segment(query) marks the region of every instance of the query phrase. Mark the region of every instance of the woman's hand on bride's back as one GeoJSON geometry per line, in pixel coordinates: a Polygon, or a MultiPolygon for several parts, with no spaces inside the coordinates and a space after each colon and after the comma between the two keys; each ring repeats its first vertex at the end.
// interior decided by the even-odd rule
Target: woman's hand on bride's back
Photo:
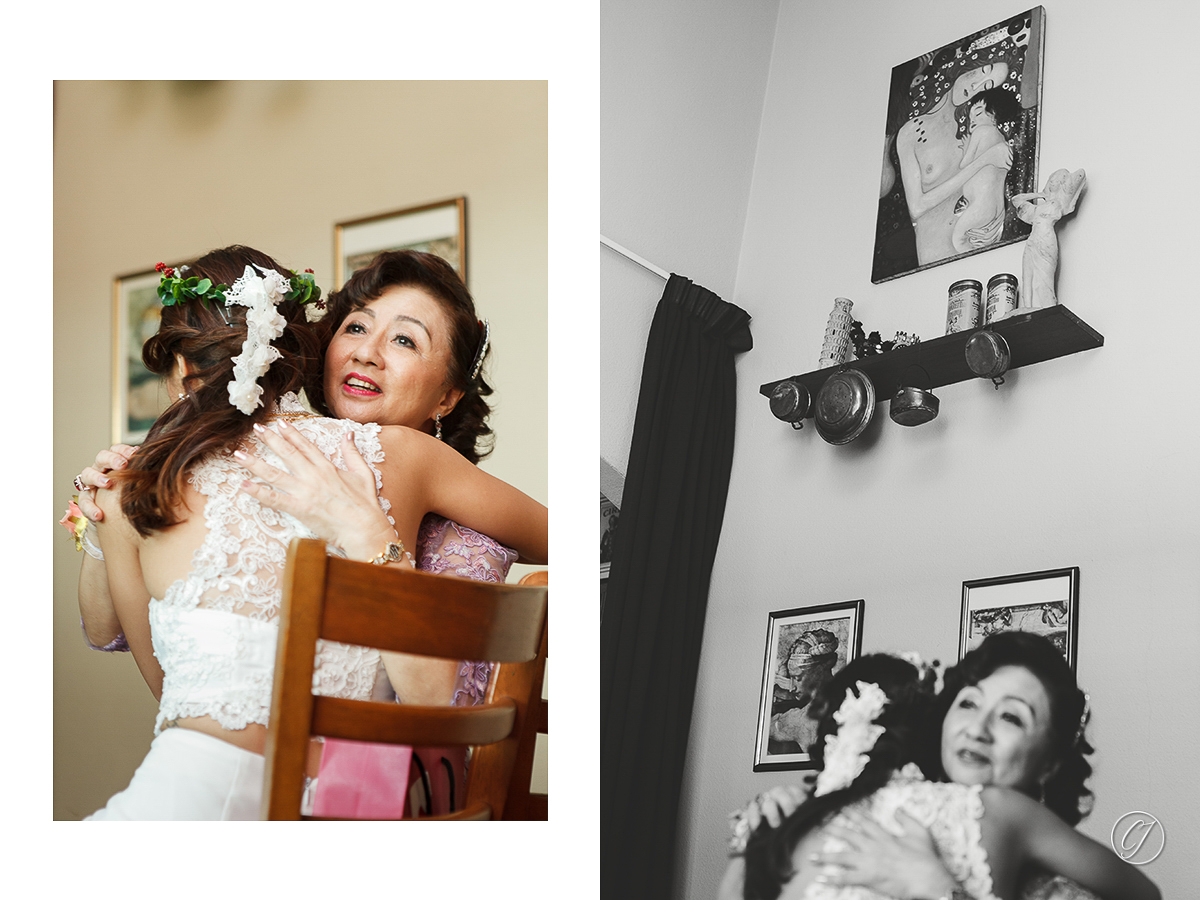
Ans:
{"type": "Polygon", "coordinates": [[[124,444],[116,444],[107,450],[102,450],[97,454],[93,465],[85,468],[78,476],[79,480],[88,489],[79,493],[78,506],[85,517],[93,522],[101,522],[104,517],[102,510],[95,503],[92,489],[112,487],[113,482],[106,474],[112,471],[124,468],[137,447],[124,444]]]}
{"type": "Polygon", "coordinates": [[[238,462],[264,483],[246,481],[241,486],[242,491],[257,498],[264,506],[292,515],[321,538],[340,547],[353,559],[370,559],[397,537],[379,503],[374,473],[359,453],[350,432],[342,439],[342,456],[347,468],[339,469],[300,431],[279,419],[279,431],[256,426],[257,436],[284,461],[286,472],[240,450],[233,453],[238,462]]]}
{"type": "Polygon", "coordinates": [[[825,826],[824,835],[839,838],[844,842],[844,849],[836,851],[821,849],[810,858],[810,862],[823,870],[818,880],[825,884],[866,886],[883,895],[900,898],[948,897],[957,885],[941,860],[929,831],[902,808],[893,814],[902,831],[899,835],[892,833],[858,811],[842,810],[842,819],[846,824],[830,823],[825,826]]]}

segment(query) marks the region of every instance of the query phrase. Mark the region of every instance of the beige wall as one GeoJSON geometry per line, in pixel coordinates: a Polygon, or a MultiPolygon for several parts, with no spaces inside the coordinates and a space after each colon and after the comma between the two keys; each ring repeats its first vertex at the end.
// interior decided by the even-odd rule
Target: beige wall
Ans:
{"type": "MultiPolygon", "coordinates": [[[[773,419],[758,385],[815,367],[832,298],[848,296],[868,328],[937,337],[944,328],[946,286],[956,279],[1020,270],[1021,244],[876,286],[869,280],[890,67],[1020,11],[1009,2],[878,0],[702,3],[681,28],[683,4],[607,0],[602,8],[602,231],[652,261],[706,285],[751,313],[755,348],[739,359],[737,441],[724,527],[713,573],[681,809],[678,897],[712,897],[725,862],[726,815],[763,789],[800,773],[752,773],[753,745],[767,616],[770,611],[865,597],[863,650],[908,649],[955,660],[962,580],[1066,566],[1081,567],[1078,676],[1092,697],[1096,807],[1082,830],[1106,845],[1115,820],[1130,810],[1148,810],[1165,824],[1166,851],[1146,869],[1168,897],[1194,894],[1200,827],[1191,761],[1199,739],[1200,613],[1200,472],[1194,462],[1200,421],[1187,405],[1194,367],[1188,340],[1200,331],[1200,306],[1194,300],[1197,176],[1192,150],[1195,126],[1179,119],[1179,94],[1156,86],[1186,81],[1199,14],[1191,3],[1142,3],[1134,17],[1108,16],[1087,0],[1048,2],[1040,173],[1085,166],[1090,181],[1075,217],[1061,228],[1060,300],[1106,337],[1104,348],[1016,371],[998,392],[981,380],[940,388],[941,415],[921,428],[901,429],[878,408],[875,423],[857,443],[837,448],[773,419]],[[679,142],[647,141],[647,123],[669,123],[679,142]],[[748,70],[770,69],[757,96],[746,92],[748,70]],[[745,108],[756,109],[753,152],[745,152],[745,108]],[[712,195],[711,215],[696,215],[698,199],[712,195]],[[662,166],[690,173],[686,183],[672,179],[662,166]],[[699,256],[718,234],[722,253],[699,256]],[[661,227],[664,211],[679,211],[670,229],[661,227]]],[[[653,306],[662,285],[622,260],[602,255],[602,397],[604,446],[623,471],[649,316],[637,317],[637,301],[653,306]]]]}
{"type": "MultiPolygon", "coordinates": [[[[467,196],[469,286],[492,329],[496,451],[482,467],[547,503],[547,82],[213,82],[57,82],[55,95],[54,174],[54,335],[57,357],[72,364],[55,367],[53,480],[64,502],[72,476],[110,441],[111,282],[114,277],[232,243],[253,245],[295,268],[311,267],[326,291],[333,285],[333,223],[461,195],[467,196]]],[[[80,558],[56,528],[54,550],[54,818],[75,819],[92,812],[125,785],[149,744],[156,705],[127,654],[102,654],[87,650],[80,633],[74,593],[80,558]]]]}

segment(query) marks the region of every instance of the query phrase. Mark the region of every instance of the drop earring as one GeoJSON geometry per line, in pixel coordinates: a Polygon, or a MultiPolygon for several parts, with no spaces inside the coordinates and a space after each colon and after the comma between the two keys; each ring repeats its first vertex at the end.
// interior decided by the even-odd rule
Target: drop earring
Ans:
{"type": "Polygon", "coordinates": [[[435,438],[440,441],[442,440],[442,431],[441,420],[442,416],[439,412],[435,417],[435,438]]]}

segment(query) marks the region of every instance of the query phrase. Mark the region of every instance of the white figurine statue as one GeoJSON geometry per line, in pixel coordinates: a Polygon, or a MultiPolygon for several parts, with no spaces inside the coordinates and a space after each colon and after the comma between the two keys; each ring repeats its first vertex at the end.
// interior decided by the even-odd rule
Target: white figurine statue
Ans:
{"type": "Polygon", "coordinates": [[[1023,254],[1020,309],[1054,306],[1057,302],[1054,285],[1059,253],[1055,228],[1060,219],[1074,211],[1079,197],[1086,185],[1086,174],[1083,168],[1070,173],[1065,169],[1059,169],[1050,175],[1042,192],[1017,194],[1011,199],[1019,217],[1032,226],[1023,254]]]}

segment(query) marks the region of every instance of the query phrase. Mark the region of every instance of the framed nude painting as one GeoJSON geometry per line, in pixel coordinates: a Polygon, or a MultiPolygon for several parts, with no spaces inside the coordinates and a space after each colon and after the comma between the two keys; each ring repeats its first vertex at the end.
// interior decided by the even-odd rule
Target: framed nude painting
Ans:
{"type": "Polygon", "coordinates": [[[977,646],[990,634],[1003,631],[1026,631],[1043,635],[1051,640],[1060,651],[1074,672],[1076,668],[1078,623],[1079,567],[1072,567],[963,582],[959,658],[977,646]]]}
{"type": "Polygon", "coordinates": [[[871,281],[878,283],[1027,238],[1031,227],[1018,218],[1010,200],[1013,194],[1036,191],[1042,81],[1045,13],[1039,6],[894,66],[891,76],[871,281]]]}
{"type": "Polygon", "coordinates": [[[115,278],[113,284],[113,372],[112,433],[114,443],[141,444],[153,423],[169,404],[164,381],[146,369],[142,362],[141,349],[146,340],[157,332],[162,308],[156,290],[162,277],[155,269],[143,271],[115,278]]]}
{"type": "Polygon", "coordinates": [[[861,653],[864,600],[859,600],[772,612],[768,616],[767,637],[755,741],[754,771],[802,769],[815,767],[807,748],[816,738],[817,722],[807,717],[807,709],[817,691],[838,671],[861,653]]]}
{"type": "Polygon", "coordinates": [[[435,254],[449,262],[466,283],[466,197],[452,199],[337,223],[335,227],[335,282],[339,289],[356,270],[364,267],[380,252],[387,250],[412,249],[435,254]]]}

